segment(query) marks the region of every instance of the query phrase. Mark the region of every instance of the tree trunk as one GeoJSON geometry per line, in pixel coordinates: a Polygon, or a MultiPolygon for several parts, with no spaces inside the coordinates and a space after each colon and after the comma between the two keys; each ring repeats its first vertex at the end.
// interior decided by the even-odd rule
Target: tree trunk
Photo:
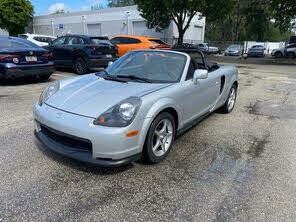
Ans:
{"type": "Polygon", "coordinates": [[[236,27],[236,31],[235,29],[236,35],[235,39],[238,43],[239,37],[239,29],[242,19],[242,17],[240,11],[240,6],[241,2],[239,1],[237,9],[237,18],[236,27]]]}
{"type": "Polygon", "coordinates": [[[231,41],[233,44],[234,38],[234,32],[233,21],[230,15],[229,16],[229,20],[231,28],[231,41]]]}
{"type": "Polygon", "coordinates": [[[224,21],[222,21],[221,26],[221,40],[224,44],[225,42],[225,28],[224,21]]]}
{"type": "Polygon", "coordinates": [[[177,48],[182,48],[183,40],[185,32],[182,28],[181,30],[178,30],[179,34],[177,45],[177,48]]]}

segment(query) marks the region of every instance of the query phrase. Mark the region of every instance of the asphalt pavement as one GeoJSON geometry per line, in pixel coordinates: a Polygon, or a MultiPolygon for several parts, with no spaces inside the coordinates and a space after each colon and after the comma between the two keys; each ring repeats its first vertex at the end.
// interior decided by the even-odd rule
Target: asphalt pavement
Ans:
{"type": "Polygon", "coordinates": [[[296,66],[288,66],[239,64],[239,90],[237,103],[233,112],[228,115],[215,113],[210,116],[178,138],[167,159],[156,165],[146,165],[139,162],[115,169],[95,167],[64,157],[47,150],[40,150],[34,143],[32,109],[44,87],[53,81],[76,75],[69,72],[58,71],[47,82],[28,80],[11,81],[0,84],[0,221],[209,221],[295,221],[296,213],[296,66]]]}

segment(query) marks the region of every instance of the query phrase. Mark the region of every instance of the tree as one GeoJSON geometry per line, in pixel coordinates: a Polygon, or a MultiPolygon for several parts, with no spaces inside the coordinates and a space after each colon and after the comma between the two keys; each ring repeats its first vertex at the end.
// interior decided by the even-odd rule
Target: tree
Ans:
{"type": "Polygon", "coordinates": [[[157,31],[160,31],[168,27],[171,21],[175,23],[177,27],[179,35],[177,44],[179,48],[182,46],[184,35],[187,30],[188,29],[193,18],[199,12],[204,11],[205,7],[205,0],[148,0],[150,1],[144,0],[135,0],[135,2],[138,6],[138,10],[140,11],[142,17],[146,18],[146,24],[148,28],[156,28],[157,31]]]}
{"type": "Polygon", "coordinates": [[[133,0],[108,0],[108,7],[119,7],[130,6],[135,5],[135,1],[133,0]]]}
{"type": "MultiPolygon", "coordinates": [[[[226,36],[226,29],[227,23],[233,23],[233,18],[234,18],[236,14],[239,14],[238,19],[239,20],[241,19],[239,13],[234,13],[234,11],[237,7],[239,2],[239,0],[206,0],[206,9],[204,14],[205,14],[207,21],[207,27],[217,28],[220,27],[221,39],[224,43],[226,36]]],[[[231,24],[231,30],[232,40],[233,42],[234,34],[234,24],[231,24]]]]}
{"type": "Polygon", "coordinates": [[[250,34],[252,34],[254,40],[257,41],[263,41],[266,33],[268,33],[269,26],[271,18],[270,12],[268,6],[268,0],[249,0],[248,6],[247,8],[248,12],[246,17],[246,21],[247,29],[250,34]]]}
{"type": "Polygon", "coordinates": [[[8,31],[10,35],[15,36],[20,33],[24,33],[24,29],[32,20],[32,19],[34,12],[33,6],[29,0],[1,0],[0,3],[0,28],[4,29],[8,31]]]}
{"type": "Polygon", "coordinates": [[[290,28],[295,28],[296,26],[296,4],[295,0],[270,0],[270,7],[273,13],[273,16],[277,25],[279,26],[282,31],[287,30],[290,28]]]}

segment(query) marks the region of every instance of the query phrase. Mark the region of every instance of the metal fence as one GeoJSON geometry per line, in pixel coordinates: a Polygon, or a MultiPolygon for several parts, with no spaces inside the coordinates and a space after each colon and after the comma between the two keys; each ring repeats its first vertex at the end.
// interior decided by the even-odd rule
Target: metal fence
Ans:
{"type": "MultiPolygon", "coordinates": [[[[197,45],[202,43],[206,43],[210,47],[217,47],[222,52],[224,52],[229,46],[234,45],[241,45],[244,53],[247,53],[250,48],[254,45],[262,45],[266,49],[265,54],[270,54],[271,53],[273,49],[277,49],[278,48],[283,47],[289,43],[283,42],[266,42],[246,41],[203,41],[195,40],[185,39],[184,38],[183,43],[189,43],[187,44],[197,45]]],[[[178,41],[178,39],[166,38],[161,39],[172,46],[176,45],[178,41]]]]}

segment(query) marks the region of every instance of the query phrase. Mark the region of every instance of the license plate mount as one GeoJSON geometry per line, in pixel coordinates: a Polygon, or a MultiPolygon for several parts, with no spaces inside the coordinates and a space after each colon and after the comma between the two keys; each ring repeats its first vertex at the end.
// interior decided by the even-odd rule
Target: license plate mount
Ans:
{"type": "Polygon", "coordinates": [[[27,62],[34,62],[38,61],[36,56],[27,56],[25,57],[27,62]]]}

